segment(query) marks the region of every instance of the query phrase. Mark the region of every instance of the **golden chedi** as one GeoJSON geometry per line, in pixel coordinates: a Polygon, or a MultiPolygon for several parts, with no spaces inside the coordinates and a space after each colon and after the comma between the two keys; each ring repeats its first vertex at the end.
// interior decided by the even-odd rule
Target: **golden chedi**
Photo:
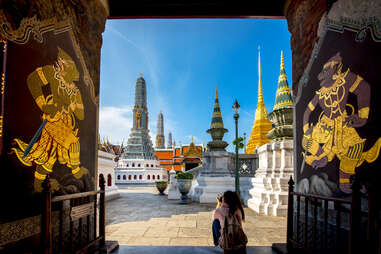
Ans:
{"type": "Polygon", "coordinates": [[[255,114],[255,118],[250,137],[249,138],[248,143],[245,149],[245,153],[253,154],[256,148],[261,146],[271,141],[265,136],[272,128],[272,122],[268,118],[267,111],[263,99],[262,83],[261,76],[260,52],[260,48],[258,48],[259,52],[258,59],[258,70],[259,74],[258,89],[258,102],[255,114]]]}

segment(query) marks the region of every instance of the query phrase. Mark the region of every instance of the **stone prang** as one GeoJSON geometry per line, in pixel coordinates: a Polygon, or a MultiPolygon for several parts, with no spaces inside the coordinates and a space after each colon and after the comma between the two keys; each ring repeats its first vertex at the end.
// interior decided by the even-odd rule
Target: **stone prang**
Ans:
{"type": "Polygon", "coordinates": [[[154,155],[154,151],[152,146],[152,142],[149,134],[148,123],[147,96],[146,88],[146,84],[144,79],[140,73],[140,77],[137,79],[135,89],[135,103],[133,109],[133,126],[131,129],[130,136],[128,140],[127,145],[123,154],[123,159],[135,159],[156,160],[156,156],[154,155]]]}

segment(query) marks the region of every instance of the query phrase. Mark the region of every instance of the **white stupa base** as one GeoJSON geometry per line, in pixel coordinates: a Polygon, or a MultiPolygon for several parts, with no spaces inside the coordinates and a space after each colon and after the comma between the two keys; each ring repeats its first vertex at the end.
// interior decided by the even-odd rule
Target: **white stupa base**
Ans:
{"type": "Polygon", "coordinates": [[[235,187],[235,179],[229,175],[225,176],[217,177],[199,176],[197,180],[198,186],[194,190],[193,200],[202,203],[217,203],[216,198],[218,194],[230,190],[234,191],[235,187]]]}
{"type": "Polygon", "coordinates": [[[291,175],[293,175],[293,140],[285,140],[266,144],[258,148],[257,151],[259,159],[259,167],[255,173],[255,177],[251,179],[251,183],[252,187],[249,191],[250,198],[247,201],[247,206],[260,214],[275,216],[286,216],[288,204],[288,182],[291,175]]]}

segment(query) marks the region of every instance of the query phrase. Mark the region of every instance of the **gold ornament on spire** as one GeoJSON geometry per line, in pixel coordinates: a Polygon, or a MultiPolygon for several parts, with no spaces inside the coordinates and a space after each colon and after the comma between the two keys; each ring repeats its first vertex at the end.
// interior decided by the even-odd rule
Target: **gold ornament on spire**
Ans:
{"type": "Polygon", "coordinates": [[[244,151],[247,153],[253,154],[255,149],[271,141],[265,136],[272,128],[272,122],[268,119],[267,110],[264,103],[262,87],[261,72],[260,52],[260,48],[258,45],[258,78],[259,76],[258,85],[258,102],[255,114],[255,118],[250,137],[249,138],[248,143],[244,151]]]}

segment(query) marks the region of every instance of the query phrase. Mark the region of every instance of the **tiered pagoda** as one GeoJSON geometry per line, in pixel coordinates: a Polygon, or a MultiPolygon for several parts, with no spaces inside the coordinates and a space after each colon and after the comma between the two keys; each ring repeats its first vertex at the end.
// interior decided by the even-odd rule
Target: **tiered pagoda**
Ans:
{"type": "Polygon", "coordinates": [[[285,140],[293,138],[293,101],[290,89],[288,84],[287,77],[285,71],[283,52],[281,50],[281,56],[280,73],[278,81],[278,89],[277,87],[275,102],[273,110],[269,116],[274,122],[275,127],[269,132],[266,136],[273,141],[285,140]]]}
{"type": "Polygon", "coordinates": [[[145,159],[154,160],[155,158],[154,151],[152,145],[151,139],[149,134],[148,123],[147,97],[146,84],[144,78],[142,77],[142,73],[140,73],[140,77],[137,79],[135,89],[135,102],[133,110],[133,127],[132,127],[125,151],[123,155],[123,159],[145,159]]]}
{"type": "Polygon", "coordinates": [[[272,122],[269,120],[266,108],[264,103],[263,96],[262,86],[261,73],[260,52],[260,48],[258,48],[259,52],[258,59],[258,70],[259,74],[258,87],[258,102],[255,114],[255,118],[250,137],[249,138],[248,143],[245,149],[245,153],[253,154],[256,148],[261,146],[271,141],[265,136],[272,128],[272,122]]]}
{"type": "Polygon", "coordinates": [[[158,116],[157,125],[156,142],[156,148],[159,149],[164,149],[165,147],[164,127],[164,121],[162,112],[161,110],[158,116]]]}
{"type": "Polygon", "coordinates": [[[146,88],[146,83],[141,73],[138,79],[137,78],[135,89],[135,101],[133,109],[133,124],[127,144],[115,170],[116,180],[116,184],[137,183],[150,183],[159,180],[167,179],[167,175],[166,170],[161,168],[153,149],[148,127],[147,93],[146,88]]]}
{"type": "Polygon", "coordinates": [[[224,126],[218,98],[218,89],[216,86],[216,96],[214,106],[210,128],[206,131],[212,136],[212,141],[208,142],[207,147],[208,147],[208,151],[225,151],[225,149],[228,145],[228,143],[222,140],[224,134],[229,131],[228,130],[224,128],[224,126]]]}

